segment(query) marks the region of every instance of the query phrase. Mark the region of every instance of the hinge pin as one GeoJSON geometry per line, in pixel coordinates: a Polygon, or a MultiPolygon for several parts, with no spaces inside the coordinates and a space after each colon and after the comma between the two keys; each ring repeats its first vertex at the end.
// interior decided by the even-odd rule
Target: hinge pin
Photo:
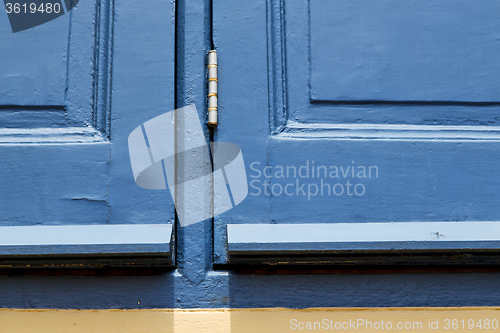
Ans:
{"type": "Polygon", "coordinates": [[[218,106],[217,95],[217,53],[214,49],[208,52],[208,72],[209,76],[208,89],[208,125],[212,127],[217,126],[217,110],[218,106]]]}

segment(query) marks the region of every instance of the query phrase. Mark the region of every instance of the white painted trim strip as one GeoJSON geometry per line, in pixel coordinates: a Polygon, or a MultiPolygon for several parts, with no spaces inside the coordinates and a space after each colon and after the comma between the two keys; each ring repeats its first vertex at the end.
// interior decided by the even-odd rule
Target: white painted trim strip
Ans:
{"type": "Polygon", "coordinates": [[[231,224],[227,225],[228,244],[305,243],[386,242],[411,242],[415,241],[444,242],[471,241],[500,241],[500,221],[472,221],[468,222],[402,222],[380,223],[313,223],[291,224],[231,224]]]}
{"type": "Polygon", "coordinates": [[[0,227],[0,246],[32,246],[55,245],[109,245],[132,244],[169,244],[172,233],[172,224],[125,224],[123,225],[75,225],[53,226],[8,226],[0,227]]]}
{"type": "Polygon", "coordinates": [[[338,139],[362,139],[385,140],[439,140],[452,141],[456,140],[460,141],[467,140],[496,141],[500,141],[500,126],[456,126],[434,125],[406,125],[352,124],[306,124],[289,121],[284,131],[280,133],[277,137],[288,138],[302,137],[313,138],[338,139]]]}
{"type": "Polygon", "coordinates": [[[99,143],[103,143],[107,142],[102,133],[92,128],[84,127],[69,127],[65,128],[44,128],[28,129],[6,128],[0,129],[0,145],[11,144],[50,144],[75,143],[80,144],[99,143]]]}

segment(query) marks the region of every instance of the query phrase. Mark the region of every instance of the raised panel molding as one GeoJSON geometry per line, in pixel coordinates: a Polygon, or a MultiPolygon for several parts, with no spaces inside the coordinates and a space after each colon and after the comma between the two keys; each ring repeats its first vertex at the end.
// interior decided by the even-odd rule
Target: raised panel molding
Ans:
{"type": "MultiPolygon", "coordinates": [[[[268,0],[267,21],[268,45],[270,129],[272,134],[286,133],[291,136],[299,137],[306,134],[322,137],[338,136],[340,132],[345,133],[350,126],[356,133],[355,137],[364,139],[373,137],[371,133],[375,127],[379,131],[407,133],[401,136],[407,138],[408,126],[412,127],[410,137],[429,139],[439,138],[458,139],[467,139],[463,134],[462,125],[469,129],[473,126],[480,132],[498,132],[500,104],[494,96],[486,99],[444,100],[412,100],[408,98],[401,100],[366,100],[358,99],[346,100],[342,98],[322,100],[313,96],[314,83],[311,86],[311,77],[314,73],[314,66],[311,62],[311,18],[310,8],[313,1],[297,1],[268,0]],[[364,125],[374,125],[368,131],[364,125]],[[435,127],[429,132],[431,125],[435,127]],[[450,130],[449,125],[455,128],[450,130]]],[[[488,87],[499,77],[491,74],[488,87]]],[[[388,135],[384,139],[401,139],[399,135],[388,135]]],[[[489,42],[494,46],[500,43],[489,42]]],[[[472,139],[478,136],[473,134],[472,139]]]]}
{"type": "MultiPolygon", "coordinates": [[[[33,103],[29,101],[0,100],[0,127],[11,129],[46,128],[82,128],[91,127],[103,133],[103,137],[109,137],[109,115],[110,107],[113,30],[113,0],[99,0],[93,3],[81,3],[66,15],[54,21],[32,29],[49,29],[44,26],[69,18],[70,24],[63,44],[66,46],[64,87],[60,87],[60,99],[51,99],[46,103],[33,103]]],[[[43,44],[44,33],[40,33],[36,37],[43,44]]],[[[24,132],[20,130],[19,135],[23,136],[24,132]]],[[[18,34],[30,33],[30,30],[18,34]]]]}

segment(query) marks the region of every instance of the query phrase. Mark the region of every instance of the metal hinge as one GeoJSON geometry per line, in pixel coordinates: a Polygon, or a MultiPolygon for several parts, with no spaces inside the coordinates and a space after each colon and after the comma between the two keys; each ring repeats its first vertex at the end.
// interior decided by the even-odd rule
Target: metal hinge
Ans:
{"type": "Polygon", "coordinates": [[[217,127],[217,112],[218,106],[217,83],[218,85],[217,76],[217,51],[211,50],[208,54],[208,73],[209,77],[208,84],[208,125],[212,127],[217,127]]]}

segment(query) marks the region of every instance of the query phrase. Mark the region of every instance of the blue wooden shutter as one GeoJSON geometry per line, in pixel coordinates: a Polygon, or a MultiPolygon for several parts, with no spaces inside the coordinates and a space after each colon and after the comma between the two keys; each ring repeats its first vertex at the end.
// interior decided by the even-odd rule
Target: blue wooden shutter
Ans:
{"type": "MultiPolygon", "coordinates": [[[[143,238],[147,244],[160,244],[160,250],[131,250],[129,245],[142,243],[127,238],[127,228],[103,229],[97,225],[146,224],[173,224],[174,208],[169,193],[144,190],[135,185],[129,161],[127,139],[130,132],[145,121],[174,108],[174,2],[143,3],[104,0],[95,2],[83,1],[66,14],[45,24],[13,34],[10,29],[7,15],[0,15],[0,56],[2,63],[0,70],[0,201],[0,224],[4,233],[12,227],[38,226],[32,229],[24,228],[22,233],[12,232],[21,239],[5,243],[0,249],[4,255],[23,255],[50,253],[69,255],[119,255],[152,253],[163,264],[171,262],[170,233],[161,243],[143,238]],[[71,247],[80,244],[68,242],[68,250],[42,251],[25,243],[31,232],[35,238],[41,230],[55,237],[53,230],[65,230],[70,233],[80,229],[71,226],[90,225],[88,245],[86,249],[76,251],[71,247]],[[96,232],[123,233],[125,243],[115,239],[106,245],[106,240],[92,243],[96,232]],[[61,226],[67,229],[37,229],[42,226],[61,226]]],[[[126,264],[137,263],[137,259],[129,259],[126,264]]]]}
{"type": "Polygon", "coordinates": [[[499,3],[493,0],[469,1],[418,1],[270,0],[266,1],[214,1],[214,40],[219,59],[219,119],[218,140],[235,142],[241,147],[248,172],[249,194],[243,203],[215,220],[215,257],[217,263],[409,263],[421,258],[423,262],[491,262],[490,253],[498,250],[500,238],[500,208],[498,204],[500,135],[498,117],[500,109],[500,38],[499,3]],[[304,177],[293,174],[293,168],[302,168],[304,177]],[[429,256],[441,252],[441,257],[429,256]]]}

